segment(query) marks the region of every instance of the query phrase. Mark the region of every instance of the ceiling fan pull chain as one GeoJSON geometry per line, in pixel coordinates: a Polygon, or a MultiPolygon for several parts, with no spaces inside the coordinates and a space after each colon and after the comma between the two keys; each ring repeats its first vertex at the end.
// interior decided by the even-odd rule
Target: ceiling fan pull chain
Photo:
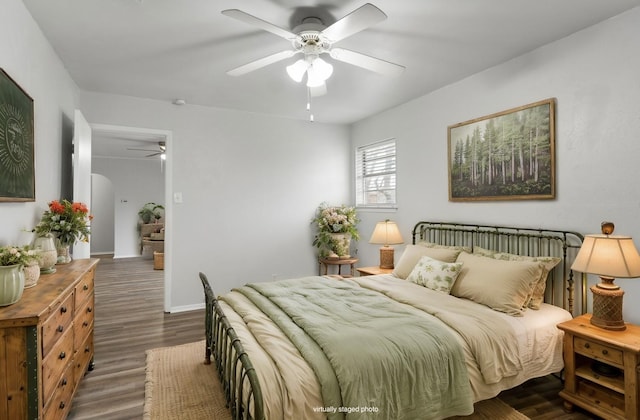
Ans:
{"type": "Polygon", "coordinates": [[[309,118],[310,122],[314,122],[314,117],[311,108],[311,96],[312,98],[311,91],[311,90],[308,86],[307,89],[307,110],[309,113],[309,118]]]}

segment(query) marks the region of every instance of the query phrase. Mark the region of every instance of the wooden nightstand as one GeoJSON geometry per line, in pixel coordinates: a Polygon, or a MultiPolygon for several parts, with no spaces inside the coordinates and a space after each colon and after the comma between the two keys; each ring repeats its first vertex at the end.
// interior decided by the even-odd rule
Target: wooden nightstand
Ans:
{"type": "Polygon", "coordinates": [[[565,401],[565,411],[571,411],[574,404],[601,417],[609,419],[637,419],[640,414],[640,388],[637,380],[640,375],[640,326],[628,324],[625,331],[612,331],[599,328],[589,323],[591,315],[583,315],[563,323],[559,324],[558,328],[564,331],[565,387],[559,394],[565,401]],[[595,362],[601,362],[605,367],[613,368],[617,374],[613,377],[594,371],[592,367],[595,362]]]}
{"type": "Polygon", "coordinates": [[[393,269],[387,269],[381,268],[378,266],[373,266],[371,267],[361,267],[356,269],[359,273],[360,276],[376,275],[381,274],[391,274],[393,271],[393,269]]]}

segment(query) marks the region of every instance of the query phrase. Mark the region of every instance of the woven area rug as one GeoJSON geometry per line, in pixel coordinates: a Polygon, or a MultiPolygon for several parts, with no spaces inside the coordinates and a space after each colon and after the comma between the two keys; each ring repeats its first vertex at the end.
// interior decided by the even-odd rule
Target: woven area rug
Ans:
{"type": "MultiPolygon", "coordinates": [[[[226,407],[222,389],[214,365],[204,365],[204,341],[176,346],[147,350],[144,420],[231,420],[231,415],[226,407]]],[[[528,418],[498,399],[498,398],[476,403],[474,415],[452,418],[454,419],[485,420],[527,420],[528,418]]]]}

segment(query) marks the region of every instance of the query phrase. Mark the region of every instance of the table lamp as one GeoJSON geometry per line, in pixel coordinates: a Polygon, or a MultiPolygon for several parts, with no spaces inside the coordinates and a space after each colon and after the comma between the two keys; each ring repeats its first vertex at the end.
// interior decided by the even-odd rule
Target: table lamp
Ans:
{"type": "Polygon", "coordinates": [[[375,228],[369,241],[369,243],[376,244],[380,244],[384,245],[380,249],[380,268],[387,269],[394,269],[394,248],[389,245],[401,244],[403,243],[403,239],[396,223],[388,219],[377,223],[375,228]]]}
{"type": "Polygon", "coordinates": [[[602,282],[590,288],[593,294],[593,313],[590,323],[603,329],[620,331],[626,329],[622,314],[622,308],[624,291],[614,283],[615,278],[631,278],[640,277],[640,257],[631,237],[627,236],[612,235],[614,228],[614,224],[610,222],[602,222],[602,234],[586,235],[582,245],[571,268],[573,270],[600,276],[602,282]]]}

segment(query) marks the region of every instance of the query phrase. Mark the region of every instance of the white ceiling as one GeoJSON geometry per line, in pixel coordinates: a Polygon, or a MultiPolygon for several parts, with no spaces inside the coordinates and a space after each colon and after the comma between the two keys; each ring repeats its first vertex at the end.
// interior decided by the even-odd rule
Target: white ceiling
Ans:
{"type": "MultiPolygon", "coordinates": [[[[155,99],[170,102],[179,97],[190,104],[243,110],[297,119],[307,119],[305,87],[290,80],[284,68],[300,57],[294,57],[240,77],[228,76],[226,71],[259,58],[291,48],[286,40],[221,14],[224,9],[237,8],[281,27],[291,29],[304,16],[319,15],[330,23],[362,5],[365,1],[214,0],[24,0],[25,4],[81,89],[155,99]]],[[[406,66],[400,77],[385,77],[361,68],[334,61],[334,75],[327,81],[328,95],[312,99],[315,121],[331,123],[350,123],[436,90],[441,87],[508,60],[639,5],[640,0],[372,0],[374,4],[387,14],[387,19],[336,44],[342,47],[406,66]]]]}

